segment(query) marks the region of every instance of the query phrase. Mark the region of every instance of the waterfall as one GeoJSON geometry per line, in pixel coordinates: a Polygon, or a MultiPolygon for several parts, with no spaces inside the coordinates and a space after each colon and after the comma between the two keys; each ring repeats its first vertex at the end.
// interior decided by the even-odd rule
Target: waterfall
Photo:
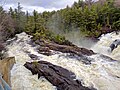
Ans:
{"type": "Polygon", "coordinates": [[[46,79],[41,77],[42,78],[38,80],[38,76],[36,75],[32,75],[30,71],[23,66],[25,63],[26,62],[30,60],[31,60],[31,59],[26,52],[29,52],[33,54],[35,53],[35,54],[37,53],[35,49],[37,49],[33,47],[29,44],[31,40],[30,38],[32,37],[30,36],[25,33],[20,33],[22,34],[17,34],[15,38],[11,40],[10,40],[7,42],[13,41],[7,46],[8,50],[8,55],[10,56],[14,56],[16,61],[16,63],[13,67],[11,71],[11,76],[12,90],[48,90],[49,87],[49,90],[55,90],[55,86],[54,86],[47,81],[46,79]]]}
{"type": "Polygon", "coordinates": [[[106,55],[114,59],[119,60],[120,60],[120,45],[115,49],[111,52],[109,52],[110,47],[109,47],[112,42],[117,39],[120,39],[120,32],[117,34],[114,32],[106,34],[104,36],[104,34],[98,39],[100,39],[97,44],[94,45],[91,49],[96,52],[99,53],[106,55]]]}
{"type": "MultiPolygon", "coordinates": [[[[46,56],[38,53],[36,49],[40,46],[35,45],[34,47],[31,43],[31,36],[30,36],[23,32],[24,33],[18,34],[15,36],[17,37],[7,41],[10,42],[7,46],[8,52],[8,56],[15,56],[16,62],[11,72],[12,88],[12,90],[56,90],[56,87],[54,86],[48,81],[43,77],[42,76],[39,80],[37,76],[38,75],[32,75],[30,71],[23,66],[25,63],[26,62],[30,62],[32,61],[30,57],[29,58],[29,54],[33,54],[39,57],[38,61],[39,60],[47,61],[53,64],[60,66],[69,70],[76,74],[76,79],[77,79],[81,80],[83,85],[87,86],[91,86],[99,90],[120,90],[120,84],[119,86],[120,80],[120,64],[117,54],[118,51],[114,51],[110,54],[105,54],[107,55],[112,56],[111,55],[118,60],[112,60],[111,59],[100,54],[92,55],[93,56],[87,56],[88,59],[91,60],[91,64],[86,64],[81,61],[84,61],[79,58],[74,58],[68,57],[68,54],[60,53],[62,52],[57,52],[54,54],[50,56],[46,56]],[[116,55],[113,54],[116,52],[116,55]]],[[[96,50],[97,52],[97,49],[99,53],[103,53],[101,52],[103,51],[99,52],[99,50],[102,39],[103,38],[104,43],[102,42],[103,48],[107,53],[107,49],[108,47],[110,42],[115,39],[114,37],[118,37],[119,39],[119,36],[115,36],[114,33],[111,33],[110,35],[106,35],[102,36],[100,40],[92,49],[96,50]],[[113,39],[111,39],[108,41],[105,39],[108,38],[106,37],[111,38],[110,36],[111,35],[113,39]]],[[[119,47],[116,49],[120,49],[119,47]]]]}

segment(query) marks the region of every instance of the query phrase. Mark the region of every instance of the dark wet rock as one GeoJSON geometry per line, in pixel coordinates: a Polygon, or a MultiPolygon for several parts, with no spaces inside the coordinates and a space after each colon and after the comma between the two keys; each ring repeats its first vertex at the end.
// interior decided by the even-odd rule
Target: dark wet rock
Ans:
{"type": "Polygon", "coordinates": [[[50,42],[43,40],[36,40],[37,44],[41,45],[40,46],[38,50],[38,52],[44,55],[45,55],[49,56],[54,54],[55,53],[51,52],[51,50],[54,51],[63,52],[61,53],[66,53],[70,54],[69,57],[72,58],[77,58],[77,59],[82,61],[83,63],[87,64],[91,64],[91,60],[86,57],[87,56],[89,56],[95,54],[92,50],[90,50],[83,48],[78,47],[74,45],[73,46],[65,45],[61,45],[51,42],[50,42]]]}
{"type": "Polygon", "coordinates": [[[107,60],[112,62],[115,61],[120,61],[118,60],[113,59],[110,57],[106,56],[102,54],[100,54],[100,57],[105,59],[107,62],[107,60]]]}
{"type": "Polygon", "coordinates": [[[6,45],[10,45],[10,44],[18,39],[18,37],[16,35],[13,39],[9,40],[6,41],[6,45]]]}
{"type": "Polygon", "coordinates": [[[76,79],[75,74],[71,72],[66,69],[63,68],[59,66],[57,66],[45,61],[40,61],[36,62],[30,62],[32,63],[26,62],[24,66],[31,71],[33,75],[36,74],[38,74],[38,78],[41,78],[39,77],[43,76],[51,83],[58,88],[56,89],[58,90],[97,90],[93,88],[90,88],[86,87],[81,84],[81,81],[77,80],[76,79]]]}
{"type": "Polygon", "coordinates": [[[84,56],[82,56],[80,60],[85,64],[91,64],[91,61],[94,59],[84,56]]]}
{"type": "Polygon", "coordinates": [[[116,78],[120,78],[119,76],[116,76],[116,78]]]}
{"type": "Polygon", "coordinates": [[[29,44],[33,47],[37,46],[36,45],[32,40],[27,43],[29,44]]]}
{"type": "Polygon", "coordinates": [[[38,39],[34,41],[33,39],[33,41],[37,44],[44,47],[45,45],[44,40],[39,39],[38,41],[38,39]]]}
{"type": "Polygon", "coordinates": [[[40,50],[38,52],[44,55],[50,56],[51,54],[52,56],[52,53],[48,47],[41,47],[37,50],[40,50]]]}
{"type": "Polygon", "coordinates": [[[39,51],[42,52],[48,52],[49,50],[49,48],[47,47],[43,47],[39,48],[39,51]]]}
{"type": "Polygon", "coordinates": [[[43,47],[39,49],[40,52],[44,51],[45,52],[49,52],[50,54],[50,50],[59,51],[65,53],[71,53],[79,56],[86,55],[91,55],[96,54],[91,50],[90,50],[83,48],[78,47],[74,45],[75,46],[64,45],[60,45],[55,43],[44,41],[46,40],[36,40],[35,42],[41,46],[43,47]]]}
{"type": "Polygon", "coordinates": [[[64,55],[59,55],[59,57],[69,58],[73,59],[77,58],[76,59],[84,63],[85,64],[91,64],[91,62],[93,59],[84,55],[80,57],[77,55],[73,54],[69,53],[71,54],[67,53],[66,55],[62,54],[64,55]]]}
{"type": "Polygon", "coordinates": [[[31,59],[36,60],[38,59],[38,56],[33,54],[28,54],[31,59]]]}
{"type": "Polygon", "coordinates": [[[62,45],[49,43],[50,44],[46,44],[47,47],[49,47],[49,49],[62,52],[65,53],[71,53],[79,56],[84,55],[91,55],[95,53],[91,50],[88,50],[84,48],[80,48],[76,46],[73,47],[73,46],[62,45]]]}

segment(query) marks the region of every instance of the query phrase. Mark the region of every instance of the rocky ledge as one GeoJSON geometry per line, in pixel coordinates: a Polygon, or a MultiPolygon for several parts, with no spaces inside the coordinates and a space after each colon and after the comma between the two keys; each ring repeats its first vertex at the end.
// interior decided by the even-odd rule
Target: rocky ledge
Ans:
{"type": "Polygon", "coordinates": [[[2,74],[3,78],[6,82],[8,84],[11,86],[10,75],[10,71],[12,68],[15,62],[15,58],[13,57],[10,57],[0,60],[0,73],[2,74]]]}
{"type": "Polygon", "coordinates": [[[59,90],[97,90],[93,88],[90,88],[83,86],[79,80],[77,80],[75,74],[59,66],[57,66],[45,61],[39,61],[37,62],[33,62],[29,63],[31,62],[26,62],[24,65],[25,67],[31,71],[33,75],[36,74],[38,74],[38,78],[41,78],[39,77],[43,76],[51,83],[58,88],[56,89],[59,90]]]}
{"type": "Polygon", "coordinates": [[[38,52],[45,55],[49,55],[48,56],[52,54],[51,50],[63,52],[61,53],[70,53],[74,55],[82,56],[85,55],[89,55],[87,56],[95,54],[92,50],[90,50],[83,48],[78,47],[75,45],[71,43],[70,45],[64,45],[66,44],[62,45],[52,42],[50,42],[46,40],[36,40],[35,43],[41,46],[40,47],[38,50],[40,51],[38,52]]]}

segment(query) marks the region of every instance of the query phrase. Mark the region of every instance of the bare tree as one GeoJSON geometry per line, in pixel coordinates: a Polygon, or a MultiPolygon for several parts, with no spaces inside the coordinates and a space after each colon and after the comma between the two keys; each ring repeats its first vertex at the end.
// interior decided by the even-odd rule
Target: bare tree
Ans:
{"type": "Polygon", "coordinates": [[[12,18],[3,10],[2,9],[1,7],[0,14],[0,41],[3,41],[7,39],[13,34],[14,34],[14,30],[15,32],[14,27],[14,22],[12,18]]]}
{"type": "Polygon", "coordinates": [[[94,0],[85,0],[85,1],[88,6],[90,10],[91,8],[91,6],[94,2],[94,0]]]}

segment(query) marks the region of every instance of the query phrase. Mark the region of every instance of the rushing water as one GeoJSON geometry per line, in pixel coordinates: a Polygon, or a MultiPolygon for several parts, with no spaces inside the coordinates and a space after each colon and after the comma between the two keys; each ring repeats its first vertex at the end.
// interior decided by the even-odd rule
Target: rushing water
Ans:
{"type": "Polygon", "coordinates": [[[16,63],[13,68],[11,72],[11,76],[12,90],[48,90],[49,87],[49,90],[55,90],[55,87],[50,84],[45,78],[42,78],[38,80],[38,76],[36,75],[32,75],[30,71],[23,66],[25,63],[26,62],[30,60],[31,60],[31,59],[26,52],[28,52],[33,53],[31,54],[37,53],[34,47],[33,47],[29,44],[27,43],[29,43],[31,39],[30,40],[30,35],[29,37],[26,33],[23,33],[16,35],[17,39],[15,38],[11,40],[14,42],[10,43],[11,44],[7,46],[8,50],[8,55],[11,56],[15,56],[16,62],[16,63]]]}
{"type": "Polygon", "coordinates": [[[112,42],[117,39],[120,39],[120,31],[117,35],[115,32],[111,32],[113,33],[109,33],[101,36],[99,42],[92,47],[91,49],[96,52],[99,53],[101,53],[108,56],[112,58],[120,61],[120,45],[115,49],[111,52],[113,53],[109,52],[110,48],[109,47],[112,42]]]}
{"type": "MultiPolygon", "coordinates": [[[[37,76],[38,75],[32,75],[30,71],[26,69],[23,65],[28,61],[30,62],[32,61],[28,54],[28,53],[36,55],[39,57],[39,60],[42,60],[50,62],[56,65],[61,66],[75,73],[75,74],[77,78],[78,79],[82,81],[83,85],[88,86],[92,86],[98,89],[99,90],[120,90],[120,65],[119,61],[113,61],[110,59],[99,54],[87,57],[91,60],[91,64],[87,64],[87,65],[82,62],[82,60],[75,58],[71,58],[67,56],[69,54],[65,54],[58,52],[55,54],[51,56],[46,56],[38,53],[36,48],[39,46],[32,46],[30,43],[31,39],[31,36],[30,36],[25,33],[22,33],[15,36],[18,37],[8,41],[11,41],[11,43],[7,45],[8,51],[9,52],[7,52],[9,56],[15,56],[16,60],[16,63],[13,68],[11,72],[12,88],[12,90],[56,90],[56,87],[54,86],[50,83],[43,77],[42,76],[39,80],[37,76]]],[[[95,47],[91,48],[97,51],[97,49],[101,47],[100,46],[101,39],[106,37],[107,36],[102,36],[102,37],[98,43],[97,44],[96,43],[97,47],[93,46],[95,47]]],[[[114,35],[114,33],[109,34],[114,38],[114,39],[107,41],[107,39],[105,39],[105,42],[112,42],[117,36],[114,35]]],[[[115,53],[117,56],[118,52],[116,51],[112,52],[115,53]]],[[[104,46],[102,47],[106,47],[106,44],[101,44],[104,46]]],[[[118,60],[119,60],[119,57],[114,57],[118,60]]],[[[109,49],[108,48],[104,48],[104,51],[105,50],[109,49]]],[[[117,49],[119,50],[119,46],[117,49]]],[[[114,56],[113,54],[112,58],[114,56]]],[[[119,39],[119,36],[118,37],[119,39]]]]}

